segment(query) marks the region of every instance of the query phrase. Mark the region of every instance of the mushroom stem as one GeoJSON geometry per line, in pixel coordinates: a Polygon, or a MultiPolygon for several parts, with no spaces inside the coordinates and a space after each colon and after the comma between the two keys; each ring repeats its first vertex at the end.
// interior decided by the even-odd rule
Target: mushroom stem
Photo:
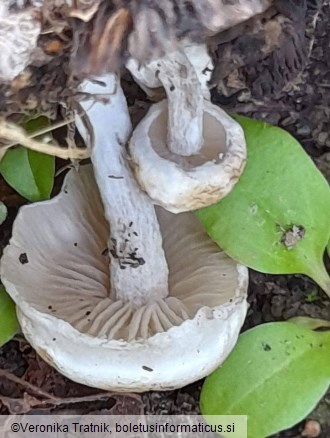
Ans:
{"type": "MultiPolygon", "coordinates": [[[[110,234],[108,244],[111,277],[110,297],[130,302],[137,306],[141,306],[150,301],[166,297],[168,293],[168,269],[162,244],[162,237],[154,208],[148,197],[138,187],[127,163],[125,146],[131,132],[131,124],[125,98],[116,75],[110,74],[101,77],[96,81],[85,81],[81,88],[84,93],[90,94],[90,98],[79,103],[85,111],[92,129],[93,145],[91,158],[96,179],[104,206],[104,212],[110,226],[110,234]]],[[[82,129],[78,119],[77,126],[85,140],[88,141],[86,130],[82,129]]]]}
{"type": "Polygon", "coordinates": [[[167,145],[169,150],[177,155],[186,156],[194,155],[199,153],[204,143],[203,134],[203,113],[204,109],[202,88],[195,70],[183,51],[177,51],[168,54],[157,62],[159,79],[165,88],[168,100],[168,128],[167,145]]]}

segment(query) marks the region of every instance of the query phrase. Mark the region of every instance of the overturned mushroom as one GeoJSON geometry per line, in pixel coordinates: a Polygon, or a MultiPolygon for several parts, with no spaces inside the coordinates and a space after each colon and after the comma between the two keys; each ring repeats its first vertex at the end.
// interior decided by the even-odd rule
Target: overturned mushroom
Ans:
{"type": "Polygon", "coordinates": [[[166,90],[167,99],[152,106],[147,114],[134,131],[129,146],[134,171],[141,188],[146,191],[155,203],[174,213],[188,211],[207,206],[218,201],[230,192],[244,170],[246,158],[246,145],[243,131],[239,124],[218,107],[205,98],[200,78],[202,74],[197,74],[195,69],[183,51],[176,51],[148,66],[148,75],[151,76],[152,69],[166,90]]]}
{"type": "MultiPolygon", "coordinates": [[[[70,170],[61,193],[52,200],[23,207],[20,211],[14,225],[12,238],[1,262],[1,277],[9,293],[17,304],[19,317],[24,334],[42,357],[71,379],[94,387],[141,391],[154,389],[170,389],[188,384],[208,374],[222,362],[233,348],[246,313],[247,269],[237,264],[223,253],[209,238],[192,213],[174,215],[158,207],[156,211],[148,197],[140,191],[126,162],[124,145],[130,133],[130,122],[124,97],[114,75],[101,77],[96,83],[86,82],[82,91],[98,96],[82,103],[93,130],[94,143],[92,157],[95,179],[90,166],[82,167],[79,173],[70,170]]],[[[87,139],[87,133],[81,129],[83,136],[87,139]]]]}

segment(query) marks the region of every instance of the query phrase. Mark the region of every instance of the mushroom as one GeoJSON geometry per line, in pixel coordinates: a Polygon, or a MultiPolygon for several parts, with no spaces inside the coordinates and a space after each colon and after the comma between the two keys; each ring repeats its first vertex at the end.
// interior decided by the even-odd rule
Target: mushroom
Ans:
{"type": "Polygon", "coordinates": [[[131,129],[126,102],[115,75],[106,75],[95,81],[85,81],[81,91],[91,96],[80,104],[86,112],[92,132],[79,128],[84,139],[93,142],[92,165],[82,166],[79,173],[72,169],[68,174],[60,195],[48,201],[24,206],[20,211],[14,224],[12,238],[4,253],[0,267],[1,278],[8,292],[17,304],[19,319],[25,336],[43,358],[72,380],[98,388],[137,391],[171,389],[183,386],[207,375],[225,359],[235,344],[247,310],[246,296],[248,279],[247,269],[230,259],[207,235],[193,213],[172,214],[159,207],[155,208],[146,194],[139,189],[127,163],[124,147],[131,129]]]}
{"type": "Polygon", "coordinates": [[[176,51],[169,54],[148,66],[146,79],[151,76],[151,69],[166,89],[167,99],[153,105],[147,114],[136,128],[129,143],[129,149],[132,160],[132,167],[140,186],[155,203],[174,213],[189,211],[210,205],[220,200],[230,192],[244,170],[246,159],[246,145],[243,131],[239,124],[218,107],[205,98],[199,75],[183,51],[176,51]]]}
{"type": "MultiPolygon", "coordinates": [[[[126,67],[132,75],[135,81],[145,92],[150,99],[156,101],[162,100],[166,96],[163,90],[162,85],[157,73],[159,69],[157,65],[158,60],[153,60],[149,63],[145,64],[140,64],[135,58],[131,58],[126,62],[126,67]]],[[[210,100],[210,94],[208,86],[208,83],[211,78],[211,74],[214,68],[212,60],[208,53],[207,48],[205,44],[194,44],[185,46],[182,49],[187,57],[187,58],[194,68],[202,88],[203,96],[206,99],[210,100]]]]}

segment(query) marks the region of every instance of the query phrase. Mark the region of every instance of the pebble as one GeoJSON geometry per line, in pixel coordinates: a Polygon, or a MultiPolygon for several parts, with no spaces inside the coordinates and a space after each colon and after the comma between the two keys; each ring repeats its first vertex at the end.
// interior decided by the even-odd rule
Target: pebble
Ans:
{"type": "Polygon", "coordinates": [[[282,315],[285,308],[286,302],[286,298],[280,295],[276,295],[272,297],[271,304],[271,309],[272,315],[276,318],[280,318],[282,315]]]}
{"type": "Polygon", "coordinates": [[[265,118],[270,124],[277,125],[279,124],[281,117],[282,116],[278,113],[272,113],[270,114],[266,114],[265,118]]]}
{"type": "Polygon", "coordinates": [[[293,124],[294,122],[294,121],[291,116],[289,116],[285,118],[281,121],[281,125],[282,127],[286,127],[293,124]]]}
{"type": "Polygon", "coordinates": [[[329,134],[326,132],[321,132],[318,136],[318,141],[321,145],[325,145],[326,141],[327,141],[328,137],[329,134]]]}
{"type": "Polygon", "coordinates": [[[316,438],[319,437],[322,431],[321,432],[321,427],[319,423],[317,421],[313,420],[308,420],[306,423],[304,428],[301,434],[302,437],[312,438],[316,438]]]}
{"type": "Polygon", "coordinates": [[[307,136],[311,134],[311,130],[309,126],[304,124],[299,124],[297,128],[297,135],[303,136],[307,136]]]}

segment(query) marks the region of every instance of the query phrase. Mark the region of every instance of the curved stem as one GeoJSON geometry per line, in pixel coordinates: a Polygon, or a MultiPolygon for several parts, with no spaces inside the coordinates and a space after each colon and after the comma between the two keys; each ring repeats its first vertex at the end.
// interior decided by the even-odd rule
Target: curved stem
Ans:
{"type": "Polygon", "coordinates": [[[158,76],[166,91],[168,102],[168,135],[167,139],[169,151],[182,156],[188,156],[198,154],[203,145],[203,95],[202,88],[195,70],[184,53],[179,51],[168,54],[156,62],[159,69],[158,76]]]}
{"type": "MultiPolygon", "coordinates": [[[[98,78],[98,82],[87,81],[82,84],[82,92],[91,94],[91,99],[80,103],[86,112],[93,131],[94,138],[91,158],[94,168],[94,172],[104,206],[105,215],[110,225],[110,233],[108,246],[111,262],[110,266],[111,276],[111,297],[125,301],[129,301],[139,306],[168,295],[168,269],[162,244],[162,238],[154,208],[148,197],[139,189],[126,160],[125,145],[131,132],[131,124],[128,112],[126,100],[115,75],[111,74],[98,78]],[[99,95],[98,100],[94,95],[99,95]]],[[[82,135],[86,138],[86,132],[80,130],[82,135]]]]}

